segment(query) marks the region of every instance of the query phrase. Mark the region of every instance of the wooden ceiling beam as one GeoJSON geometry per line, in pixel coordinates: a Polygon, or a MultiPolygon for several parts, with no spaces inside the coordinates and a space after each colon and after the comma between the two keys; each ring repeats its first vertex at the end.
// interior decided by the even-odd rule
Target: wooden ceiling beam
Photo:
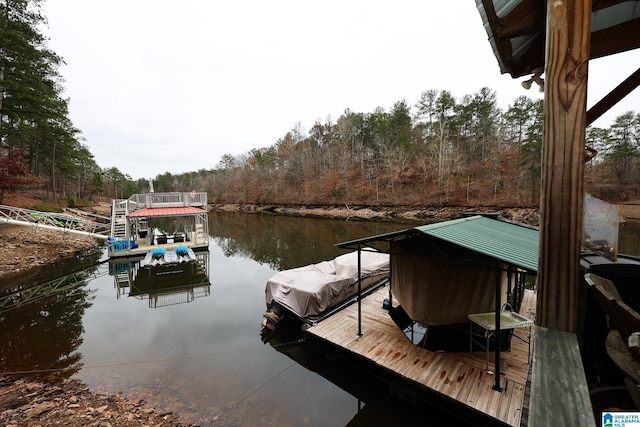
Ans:
{"type": "Polygon", "coordinates": [[[591,39],[590,58],[593,59],[627,51],[640,48],[640,31],[637,30],[640,28],[640,17],[636,19],[608,28],[591,33],[591,39]]]}
{"type": "Polygon", "coordinates": [[[612,6],[622,3],[628,0],[593,0],[592,3],[592,12],[598,11],[599,10],[608,8],[612,6]]]}
{"type": "Polygon", "coordinates": [[[545,28],[545,16],[546,8],[540,6],[538,1],[528,0],[524,0],[511,10],[505,17],[498,18],[498,22],[495,28],[496,34],[499,38],[508,39],[526,34],[536,33],[545,28]]]}
{"type": "Polygon", "coordinates": [[[545,39],[544,34],[540,34],[534,41],[518,62],[512,64],[512,70],[511,74],[513,78],[515,78],[530,74],[535,70],[539,68],[544,68],[545,39]]]}

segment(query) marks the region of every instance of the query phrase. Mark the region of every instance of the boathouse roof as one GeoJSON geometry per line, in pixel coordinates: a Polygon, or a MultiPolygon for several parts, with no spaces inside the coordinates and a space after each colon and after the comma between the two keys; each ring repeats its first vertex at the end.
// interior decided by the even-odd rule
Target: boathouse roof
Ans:
{"type": "Polygon", "coordinates": [[[350,249],[358,248],[367,243],[382,241],[390,242],[407,238],[418,235],[425,235],[439,239],[524,269],[531,273],[536,273],[538,268],[538,250],[539,234],[538,229],[510,222],[489,218],[479,215],[420,226],[395,232],[387,233],[337,244],[338,247],[350,249]]]}
{"type": "MultiPolygon", "coordinates": [[[[547,2],[538,0],[475,0],[494,53],[497,59],[502,73],[507,73],[516,78],[535,72],[535,70],[544,68],[545,55],[547,2]]],[[[640,24],[640,2],[620,0],[592,0],[592,6],[590,35],[590,59],[602,57],[634,49],[640,47],[640,33],[637,29],[640,24]]]]}

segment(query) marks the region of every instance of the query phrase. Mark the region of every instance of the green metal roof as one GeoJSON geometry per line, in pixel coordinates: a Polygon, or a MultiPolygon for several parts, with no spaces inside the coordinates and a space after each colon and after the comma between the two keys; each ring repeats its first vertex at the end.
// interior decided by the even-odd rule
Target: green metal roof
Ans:
{"type": "Polygon", "coordinates": [[[415,229],[427,235],[441,239],[457,245],[525,269],[532,272],[537,272],[538,264],[538,256],[539,234],[538,230],[508,222],[492,219],[481,216],[474,216],[455,220],[415,227],[415,229]]]}
{"type": "Polygon", "coordinates": [[[335,246],[347,249],[356,249],[365,244],[377,241],[393,241],[408,238],[417,233],[422,233],[454,244],[508,263],[532,272],[537,272],[538,264],[538,256],[539,234],[538,230],[508,222],[478,215],[449,221],[430,224],[393,232],[340,243],[335,246]]]}

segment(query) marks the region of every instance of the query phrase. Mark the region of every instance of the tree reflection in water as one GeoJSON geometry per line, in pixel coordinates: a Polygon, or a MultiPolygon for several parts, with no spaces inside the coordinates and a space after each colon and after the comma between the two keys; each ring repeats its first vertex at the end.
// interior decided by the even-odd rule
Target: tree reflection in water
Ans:
{"type": "Polygon", "coordinates": [[[418,225],[414,223],[384,222],[378,221],[344,220],[282,216],[263,214],[229,213],[216,213],[209,216],[209,230],[211,235],[227,257],[241,255],[267,265],[276,270],[283,270],[331,259],[345,252],[335,247],[336,243],[408,228],[418,225]]]}
{"type": "MultiPolygon", "coordinates": [[[[26,280],[2,291],[0,295],[4,302],[0,311],[0,370],[7,375],[18,371],[21,377],[34,380],[46,378],[54,381],[68,379],[82,368],[82,354],[77,351],[82,343],[84,330],[82,320],[85,312],[92,304],[94,291],[88,288],[88,280],[94,276],[98,268],[95,264],[100,254],[94,254],[89,260],[85,260],[80,264],[93,262],[94,266],[71,275],[52,281],[41,283],[30,283],[26,280]]],[[[51,266],[49,272],[59,272],[61,265],[51,266]]]]}

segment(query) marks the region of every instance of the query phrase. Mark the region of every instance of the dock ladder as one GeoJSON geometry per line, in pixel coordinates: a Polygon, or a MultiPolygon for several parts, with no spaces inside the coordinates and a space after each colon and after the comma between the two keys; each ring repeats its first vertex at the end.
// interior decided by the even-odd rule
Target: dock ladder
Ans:
{"type": "Polygon", "coordinates": [[[114,200],[112,207],[111,234],[112,237],[117,240],[126,240],[128,239],[126,227],[127,204],[119,201],[114,200]]]}

